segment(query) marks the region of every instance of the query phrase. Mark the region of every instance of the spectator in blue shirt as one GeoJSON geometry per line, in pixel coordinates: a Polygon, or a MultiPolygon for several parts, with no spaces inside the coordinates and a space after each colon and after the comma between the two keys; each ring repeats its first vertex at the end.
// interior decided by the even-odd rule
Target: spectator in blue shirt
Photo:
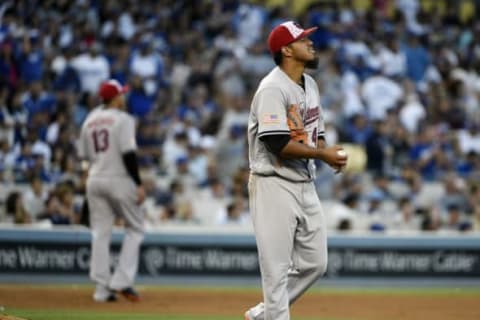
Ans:
{"type": "Polygon", "coordinates": [[[23,82],[27,84],[31,84],[33,82],[41,80],[43,76],[44,62],[44,56],[43,52],[39,46],[39,36],[36,31],[29,36],[24,36],[23,44],[20,52],[18,58],[20,70],[20,76],[23,82]]]}
{"type": "Polygon", "coordinates": [[[28,112],[30,120],[35,114],[42,112],[50,114],[54,112],[56,107],[56,102],[55,97],[48,92],[44,90],[42,83],[39,81],[33,81],[30,85],[30,90],[24,95],[22,99],[22,103],[28,112]]]}
{"type": "Polygon", "coordinates": [[[151,94],[150,95],[145,91],[143,86],[142,79],[138,76],[133,76],[131,80],[131,89],[128,95],[127,102],[128,108],[130,113],[138,117],[143,118],[147,117],[153,108],[154,104],[155,95],[151,94]]]}
{"type": "Polygon", "coordinates": [[[410,34],[406,43],[403,48],[406,56],[407,70],[407,77],[416,83],[417,85],[424,80],[425,73],[430,63],[430,56],[428,52],[422,45],[418,36],[410,34]]]}

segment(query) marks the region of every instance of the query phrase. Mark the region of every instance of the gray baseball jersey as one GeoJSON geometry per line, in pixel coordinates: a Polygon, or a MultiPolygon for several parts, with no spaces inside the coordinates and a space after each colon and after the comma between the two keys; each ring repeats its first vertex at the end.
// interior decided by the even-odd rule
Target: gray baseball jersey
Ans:
{"type": "Polygon", "coordinates": [[[103,177],[127,177],[128,175],[122,159],[122,154],[128,151],[137,149],[135,137],[135,123],[133,117],[123,111],[116,109],[107,109],[100,105],[88,115],[82,127],[79,146],[79,156],[89,160],[91,164],[89,175],[103,177]]]}
{"type": "Polygon", "coordinates": [[[137,187],[132,179],[128,174],[123,159],[123,153],[137,149],[135,137],[135,125],[133,117],[121,110],[100,106],[89,114],[82,126],[78,148],[79,156],[90,161],[90,167],[87,182],[87,197],[90,210],[90,222],[92,233],[92,248],[90,268],[90,276],[100,287],[118,290],[133,286],[134,279],[137,273],[140,245],[143,239],[143,212],[137,203],[137,187]],[[110,254],[109,249],[112,230],[116,216],[121,216],[125,222],[125,235],[118,263],[112,276],[110,269],[110,254]]]}
{"type": "Polygon", "coordinates": [[[286,75],[280,68],[276,67],[262,80],[252,102],[248,128],[249,156],[250,168],[252,173],[262,175],[276,175],[292,181],[312,181],[315,177],[315,165],[312,159],[281,160],[269,151],[260,140],[261,136],[280,134],[293,134],[299,131],[305,141],[301,142],[316,148],[318,137],[324,135],[324,124],[321,109],[319,92],[315,80],[308,75],[304,74],[305,90],[286,75]]]}

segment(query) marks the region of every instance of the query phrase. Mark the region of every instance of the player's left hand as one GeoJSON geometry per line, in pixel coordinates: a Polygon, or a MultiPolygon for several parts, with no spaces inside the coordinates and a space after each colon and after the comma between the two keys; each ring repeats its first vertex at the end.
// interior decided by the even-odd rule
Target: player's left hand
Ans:
{"type": "Polygon", "coordinates": [[[137,187],[137,204],[141,205],[144,201],[146,197],[146,195],[144,187],[141,185],[137,187]]]}

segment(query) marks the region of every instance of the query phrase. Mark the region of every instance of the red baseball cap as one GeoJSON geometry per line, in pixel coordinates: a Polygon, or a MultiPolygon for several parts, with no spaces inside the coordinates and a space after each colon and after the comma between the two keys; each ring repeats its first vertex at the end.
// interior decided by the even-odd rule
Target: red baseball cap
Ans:
{"type": "Polygon", "coordinates": [[[308,36],[318,29],[314,27],[308,29],[304,29],[297,23],[293,21],[287,21],[275,27],[270,33],[268,39],[268,44],[270,52],[273,54],[280,50],[282,47],[287,45],[297,40],[308,36]]]}
{"type": "Polygon", "coordinates": [[[122,86],[119,81],[118,81],[114,79],[110,79],[110,80],[103,82],[100,87],[99,91],[99,95],[102,99],[104,101],[109,101],[116,97],[117,95],[122,94],[128,91],[128,86],[122,86]]]}

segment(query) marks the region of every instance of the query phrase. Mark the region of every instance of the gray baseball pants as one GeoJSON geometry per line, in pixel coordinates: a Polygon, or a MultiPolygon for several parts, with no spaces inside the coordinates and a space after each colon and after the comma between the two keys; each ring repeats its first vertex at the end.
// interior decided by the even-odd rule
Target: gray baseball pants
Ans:
{"type": "Polygon", "coordinates": [[[108,178],[90,177],[87,182],[87,196],[90,212],[90,221],[92,237],[90,269],[90,278],[98,284],[117,290],[133,286],[138,267],[139,254],[140,246],[144,236],[143,225],[143,212],[136,202],[136,187],[129,177],[108,178]],[[125,234],[123,240],[118,263],[115,268],[113,275],[111,274],[110,247],[111,237],[114,221],[116,215],[123,217],[125,222],[125,234]]]}
{"type": "Polygon", "coordinates": [[[327,237],[323,211],[313,182],[292,182],[276,176],[262,176],[251,174],[249,184],[250,209],[254,227],[259,257],[264,303],[264,311],[256,316],[254,320],[290,320],[289,305],[293,303],[326,271],[327,263],[327,237]]]}

